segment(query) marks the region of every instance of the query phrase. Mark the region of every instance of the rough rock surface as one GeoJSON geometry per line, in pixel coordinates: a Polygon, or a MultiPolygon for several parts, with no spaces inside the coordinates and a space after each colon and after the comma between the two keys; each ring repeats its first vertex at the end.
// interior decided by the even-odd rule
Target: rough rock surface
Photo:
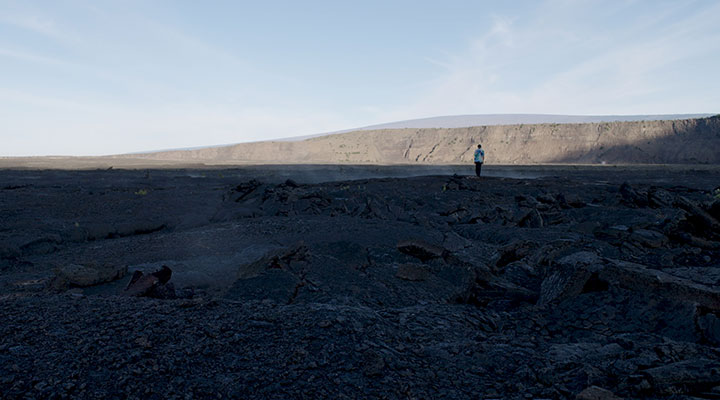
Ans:
{"type": "Polygon", "coordinates": [[[67,264],[54,268],[55,276],[51,282],[51,286],[57,289],[66,289],[70,287],[87,287],[113,281],[124,277],[127,272],[127,266],[113,265],[89,265],[67,264]]]}
{"type": "Polygon", "coordinates": [[[137,155],[140,159],[190,162],[235,163],[239,161],[249,163],[273,163],[394,164],[398,163],[437,164],[460,164],[472,162],[474,149],[481,142],[487,154],[486,162],[496,164],[570,163],[667,164],[720,164],[720,152],[716,151],[720,144],[720,116],[706,118],[677,120],[555,124],[531,124],[469,127],[461,128],[384,129],[343,133],[313,138],[301,141],[269,141],[193,150],[156,152],[137,155]]]}
{"type": "Polygon", "coordinates": [[[555,178],[525,179],[436,176],[349,180],[315,183],[230,170],[172,171],[1,171],[0,180],[0,398],[248,398],[320,398],[687,399],[720,398],[720,238],[717,226],[717,174],[668,168],[656,174],[625,169],[610,175],[604,170],[558,170],[555,178]],[[97,265],[127,265],[133,276],[112,276],[57,286],[58,266],[85,269],[97,265]],[[540,216],[543,225],[519,223],[529,214],[540,216]]]}

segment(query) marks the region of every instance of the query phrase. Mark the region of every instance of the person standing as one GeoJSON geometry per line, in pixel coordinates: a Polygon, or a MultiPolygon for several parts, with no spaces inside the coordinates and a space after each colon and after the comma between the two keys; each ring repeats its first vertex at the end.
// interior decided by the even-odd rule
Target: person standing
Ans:
{"type": "Polygon", "coordinates": [[[477,148],[474,153],[475,171],[476,174],[479,178],[481,174],[481,170],[484,160],[485,153],[482,148],[481,144],[478,144],[477,148]]]}

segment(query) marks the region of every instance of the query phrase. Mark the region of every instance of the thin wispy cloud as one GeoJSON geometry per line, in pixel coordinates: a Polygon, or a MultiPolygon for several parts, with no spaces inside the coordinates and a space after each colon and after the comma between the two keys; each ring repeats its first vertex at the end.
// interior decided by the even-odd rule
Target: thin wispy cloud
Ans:
{"type": "Polygon", "coordinates": [[[30,14],[22,15],[18,15],[11,13],[2,13],[0,16],[0,24],[7,24],[37,34],[44,36],[58,42],[69,45],[76,45],[83,41],[82,37],[65,27],[60,27],[53,19],[43,16],[30,14]]]}
{"type": "MultiPolygon", "coordinates": [[[[441,59],[430,58],[430,62],[442,68],[442,73],[426,84],[425,92],[405,108],[391,111],[386,117],[402,119],[441,114],[497,113],[641,114],[711,111],[718,105],[718,96],[712,92],[701,93],[678,90],[683,84],[696,85],[697,77],[685,75],[682,66],[702,62],[704,56],[711,55],[706,61],[718,65],[717,57],[712,55],[720,49],[720,34],[715,17],[720,9],[720,4],[701,4],[685,3],[668,11],[659,7],[655,13],[649,8],[638,24],[618,25],[599,32],[576,22],[583,15],[583,3],[565,2],[562,14],[551,12],[520,18],[494,18],[494,23],[476,39],[469,41],[464,51],[441,59]],[[679,8],[690,14],[678,19],[679,8]],[[663,95],[665,100],[655,99],[663,95]]],[[[617,7],[605,17],[609,19],[628,11],[626,7],[617,7]]]]}
{"type": "Polygon", "coordinates": [[[54,66],[72,66],[71,64],[61,60],[37,54],[35,54],[23,51],[11,50],[13,49],[0,48],[0,57],[13,58],[15,59],[54,66]]]}
{"type": "Polygon", "coordinates": [[[446,4],[420,2],[412,5],[377,3],[296,6],[288,4],[285,11],[293,16],[280,15],[264,4],[227,2],[209,6],[195,2],[179,3],[168,1],[126,3],[77,1],[40,7],[24,2],[0,2],[0,138],[4,141],[0,155],[65,154],[102,154],[209,145],[298,136],[406,119],[459,114],[514,113],[593,114],[641,114],[717,112],[720,105],[720,84],[713,78],[720,65],[720,29],[715,20],[720,11],[720,3],[699,1],[522,1],[503,4],[456,0],[446,4]],[[361,24],[352,19],[358,15],[373,16],[361,24]]]}

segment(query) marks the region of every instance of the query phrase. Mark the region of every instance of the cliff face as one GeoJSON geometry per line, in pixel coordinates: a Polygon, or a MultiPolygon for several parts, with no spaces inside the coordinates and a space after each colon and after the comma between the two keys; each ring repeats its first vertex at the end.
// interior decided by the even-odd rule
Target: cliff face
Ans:
{"type": "Polygon", "coordinates": [[[720,164],[720,116],[708,118],[680,120],[569,124],[544,124],[487,126],[463,128],[429,129],[392,129],[352,132],[313,138],[297,142],[261,142],[195,150],[162,152],[139,155],[138,157],[159,160],[193,161],[219,164],[230,163],[303,163],[364,164],[459,164],[471,162],[474,149],[481,143],[486,152],[486,162],[496,164],[575,163],[678,164],[720,164]]]}

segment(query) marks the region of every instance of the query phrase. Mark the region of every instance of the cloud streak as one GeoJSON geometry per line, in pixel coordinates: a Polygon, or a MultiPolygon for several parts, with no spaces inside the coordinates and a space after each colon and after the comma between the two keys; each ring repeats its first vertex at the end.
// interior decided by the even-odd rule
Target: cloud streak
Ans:
{"type": "MultiPolygon", "coordinates": [[[[386,47],[371,24],[347,24],[354,32],[338,32],[341,23],[326,31],[322,25],[267,28],[269,20],[243,31],[232,18],[223,19],[223,11],[185,3],[185,11],[168,12],[161,3],[138,2],[128,6],[78,1],[62,7],[33,8],[25,3],[0,7],[0,134],[3,144],[0,155],[77,154],[89,155],[208,145],[298,136],[407,119],[458,114],[513,113],[586,114],[643,114],[719,112],[720,83],[713,77],[720,68],[720,28],[715,20],[720,11],[720,3],[696,1],[657,2],[627,1],[619,2],[547,0],[510,3],[506,8],[475,1],[466,4],[478,18],[467,18],[464,22],[427,16],[426,25],[396,19],[398,15],[373,14],[380,24],[405,32],[386,47]],[[199,21],[218,23],[218,27],[197,24],[194,11],[207,12],[199,21]]],[[[234,12],[248,12],[245,22],[252,25],[252,15],[273,15],[262,5],[235,7],[234,12]]],[[[458,18],[457,12],[436,7],[428,9],[458,18]]],[[[353,10],[339,4],[338,15],[352,15],[353,10]]],[[[422,4],[412,11],[422,16],[422,4]]]]}
{"type": "Polygon", "coordinates": [[[66,27],[59,26],[55,20],[47,17],[34,14],[14,14],[11,12],[0,13],[0,24],[6,24],[38,34],[63,44],[70,45],[76,45],[83,42],[83,38],[66,27]]]}
{"type": "MultiPolygon", "coordinates": [[[[429,57],[430,62],[442,68],[443,72],[432,81],[426,82],[424,91],[413,104],[388,113],[384,118],[401,119],[448,114],[502,113],[609,114],[650,114],[688,112],[717,112],[718,96],[700,95],[689,88],[682,90],[683,81],[692,87],[696,77],[683,75],[679,66],[708,62],[719,68],[718,59],[706,60],[705,56],[720,51],[720,30],[716,22],[720,5],[685,3],[669,11],[661,9],[636,24],[615,26],[600,34],[585,29],[574,21],[580,19],[582,11],[576,2],[567,2],[560,17],[549,7],[548,12],[534,15],[528,19],[496,17],[494,24],[475,40],[469,41],[465,51],[440,59],[429,57]],[[679,11],[687,13],[689,8],[690,14],[678,20],[679,11]],[[663,102],[655,97],[667,97],[663,102]]],[[[612,11],[608,18],[627,12],[623,7],[612,11]]]]}

